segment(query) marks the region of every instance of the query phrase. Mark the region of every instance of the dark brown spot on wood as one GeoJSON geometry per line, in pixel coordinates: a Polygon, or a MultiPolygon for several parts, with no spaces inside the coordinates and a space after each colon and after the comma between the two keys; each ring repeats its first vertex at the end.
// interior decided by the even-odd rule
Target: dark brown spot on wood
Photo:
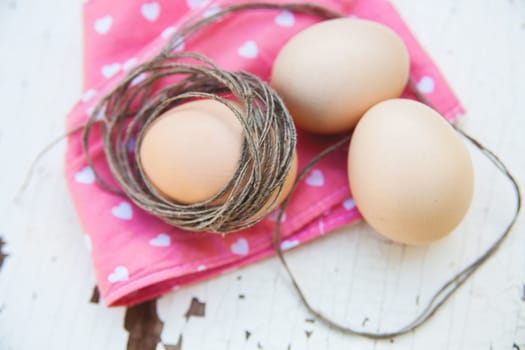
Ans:
{"type": "Polygon", "coordinates": [[[257,343],[257,348],[259,349],[263,349],[263,348],[260,342],[257,343]]]}
{"type": "Polygon", "coordinates": [[[3,248],[6,242],[4,241],[2,237],[0,237],[0,269],[2,268],[5,258],[9,255],[3,252],[3,248]]]}
{"type": "Polygon", "coordinates": [[[394,343],[395,339],[393,337],[391,340],[390,338],[390,343],[394,343]]]}
{"type": "Polygon", "coordinates": [[[247,330],[245,330],[245,339],[246,341],[250,338],[251,334],[251,332],[247,330]]]}
{"type": "Polygon", "coordinates": [[[313,331],[311,331],[305,330],[306,337],[309,338],[310,338],[311,334],[312,336],[313,331]]]}
{"type": "Polygon", "coordinates": [[[163,344],[165,349],[168,350],[182,350],[182,333],[179,337],[177,344],[173,345],[163,344]]]}
{"type": "Polygon", "coordinates": [[[206,304],[205,303],[198,300],[197,298],[193,297],[191,301],[191,303],[188,310],[185,314],[186,321],[187,320],[192,316],[199,317],[204,317],[205,315],[205,308],[206,304]]]}
{"type": "Polygon", "coordinates": [[[243,294],[239,294],[238,298],[243,300],[244,298],[245,300],[245,295],[243,294]]]}
{"type": "Polygon", "coordinates": [[[100,299],[100,295],[99,291],[98,286],[95,285],[93,289],[92,294],[90,299],[90,303],[97,304],[99,303],[100,299]]]}
{"type": "Polygon", "coordinates": [[[291,344],[288,344],[287,350],[291,350],[291,344]]]}
{"type": "Polygon", "coordinates": [[[364,327],[369,320],[369,318],[367,317],[365,317],[362,322],[362,326],[364,327]]]}
{"type": "Polygon", "coordinates": [[[316,320],[312,318],[309,318],[305,319],[305,322],[310,323],[314,323],[315,321],[316,320]]]}
{"type": "Polygon", "coordinates": [[[242,281],[242,275],[238,275],[236,279],[240,281],[241,279],[242,281]]]}
{"type": "Polygon", "coordinates": [[[519,346],[515,343],[513,343],[513,345],[512,349],[515,350],[521,350],[519,346]]]}
{"type": "Polygon", "coordinates": [[[128,332],[129,334],[127,346],[127,350],[155,350],[157,345],[160,341],[160,335],[164,325],[158,316],[157,311],[156,299],[135,305],[127,308],[124,321],[124,327],[128,332]]]}

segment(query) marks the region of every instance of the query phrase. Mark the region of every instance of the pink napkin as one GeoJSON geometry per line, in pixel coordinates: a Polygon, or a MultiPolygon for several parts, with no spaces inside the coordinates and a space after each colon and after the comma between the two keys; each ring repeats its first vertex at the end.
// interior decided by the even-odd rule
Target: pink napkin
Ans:
{"type": "MultiPolygon", "coordinates": [[[[170,226],[142,211],[128,200],[111,194],[96,185],[92,171],[86,164],[81,145],[81,132],[69,137],[65,173],[69,188],[92,254],[98,286],[103,299],[108,306],[133,304],[162,294],[178,286],[189,284],[250,263],[273,254],[271,237],[276,215],[272,214],[252,228],[224,236],[207,233],[190,233],[170,226]]],[[[239,3],[245,1],[197,0],[147,0],[139,1],[117,0],[110,1],[92,0],[84,5],[85,76],[85,92],[67,118],[67,127],[72,128],[84,123],[96,102],[122,78],[130,68],[156,54],[179,23],[190,16],[209,14],[227,3],[239,3]]],[[[231,15],[194,36],[177,49],[204,53],[226,69],[250,71],[267,80],[275,57],[282,45],[296,33],[320,20],[284,11],[260,10],[231,15]]],[[[346,170],[346,149],[342,149],[327,157],[316,166],[299,185],[286,211],[283,223],[283,249],[289,249],[360,218],[349,191],[346,170]]],[[[380,22],[392,28],[402,37],[409,49],[411,60],[411,76],[418,83],[418,87],[444,116],[451,119],[464,111],[436,67],[418,44],[390,3],[384,0],[317,0],[316,2],[348,15],[380,22]]],[[[333,142],[335,138],[314,136],[300,133],[298,142],[299,168],[303,167],[315,154],[333,142]]],[[[96,167],[106,179],[111,177],[99,143],[93,141],[91,151],[96,167]]]]}

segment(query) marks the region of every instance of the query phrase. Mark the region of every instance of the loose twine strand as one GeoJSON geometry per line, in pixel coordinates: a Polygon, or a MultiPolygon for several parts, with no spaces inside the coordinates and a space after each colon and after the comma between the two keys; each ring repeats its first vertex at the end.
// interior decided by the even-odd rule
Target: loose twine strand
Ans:
{"type": "MultiPolygon", "coordinates": [[[[477,258],[445,282],[433,295],[427,304],[414,319],[398,329],[393,331],[372,332],[360,330],[356,328],[343,325],[327,316],[316,308],[309,302],[287,262],[281,247],[281,221],[287,205],[298,184],[315,165],[324,157],[347,143],[350,139],[351,135],[346,136],[314,157],[300,173],[289,195],[282,203],[277,216],[273,237],[274,248],[291,281],[293,286],[307,310],[322,323],[333,329],[345,334],[355,335],[377,340],[388,339],[403,335],[415,330],[431,318],[454,293],[494,254],[511,232],[521,211],[522,197],[519,185],[516,179],[497,155],[472,136],[451,123],[450,125],[463,137],[476,147],[496,168],[504,176],[510,181],[516,197],[516,206],[512,217],[501,235],[477,258]]],[[[417,98],[428,106],[433,107],[429,100],[417,90],[416,85],[411,78],[409,85],[417,98]]]]}
{"type": "MultiPolygon", "coordinates": [[[[259,208],[266,203],[274,191],[280,193],[291,162],[296,143],[296,135],[292,120],[282,101],[276,93],[257,77],[245,72],[232,73],[223,70],[205,56],[193,53],[173,53],[173,49],[197,31],[231,13],[257,9],[284,10],[311,15],[324,19],[345,17],[331,9],[308,3],[277,4],[258,2],[225,7],[211,16],[199,19],[202,15],[195,15],[173,35],[157,56],[133,69],[114,89],[99,102],[85,125],[70,130],[62,138],[83,130],[83,147],[88,164],[92,167],[97,181],[106,190],[119,195],[127,196],[140,207],[174,225],[192,231],[230,232],[250,226],[264,217],[267,212],[259,213],[259,208]],[[242,125],[245,137],[240,162],[234,177],[222,191],[209,200],[191,205],[182,205],[169,201],[160,195],[147,180],[140,165],[139,147],[144,130],[162,113],[182,103],[197,98],[211,98],[229,107],[242,125]],[[104,152],[112,174],[119,187],[112,186],[97,173],[89,152],[90,133],[96,125],[100,126],[104,152]],[[180,80],[154,93],[156,82],[178,75],[180,80]],[[224,96],[233,95],[243,106],[245,116],[224,96]],[[224,205],[212,205],[213,201],[227,195],[224,205]],[[128,148],[133,145],[134,157],[129,157],[128,148]],[[145,79],[136,83],[143,73],[148,75],[145,79]],[[102,113],[102,120],[96,117],[102,113]]],[[[304,306],[322,323],[342,333],[374,339],[388,339],[411,332],[431,318],[461,285],[495,253],[512,230],[521,211],[522,199],[518,182],[498,156],[466,132],[451,124],[454,129],[471,143],[510,181],[516,196],[516,208],[510,221],[501,235],[477,258],[443,284],[431,298],[426,307],[410,322],[397,330],[385,332],[370,332],[339,324],[311,305],[285,259],[281,246],[281,221],[291,195],[304,177],[321,159],[349,142],[351,134],[345,136],[312,159],[299,174],[290,193],[280,206],[273,234],[274,248],[304,306]]],[[[29,182],[36,163],[58,141],[54,141],[37,156],[17,197],[21,195],[29,182]]],[[[432,107],[427,98],[419,92],[411,80],[409,85],[420,101],[432,107]]]]}

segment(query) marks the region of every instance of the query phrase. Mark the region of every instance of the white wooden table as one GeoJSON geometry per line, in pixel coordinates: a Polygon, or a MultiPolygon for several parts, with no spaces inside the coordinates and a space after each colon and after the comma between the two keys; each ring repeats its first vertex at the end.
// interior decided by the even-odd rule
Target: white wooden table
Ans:
{"type": "MultiPolygon", "coordinates": [[[[20,204],[15,204],[13,199],[34,156],[44,145],[64,131],[64,117],[81,93],[82,50],[81,39],[81,0],[62,0],[50,1],[0,0],[0,236],[5,243],[1,249],[7,255],[0,269],[0,349],[125,349],[130,334],[124,327],[125,308],[110,308],[89,302],[95,281],[91,263],[63,176],[63,144],[52,150],[39,164],[32,182],[20,204]]],[[[394,340],[377,341],[341,335],[312,320],[300,303],[277,259],[273,258],[194,286],[180,289],[159,299],[154,310],[163,322],[161,337],[167,349],[201,350],[244,349],[525,349],[525,225],[522,217],[513,233],[498,252],[444,307],[432,320],[415,332],[394,340]],[[205,303],[205,317],[184,318],[193,297],[205,303]]],[[[473,206],[465,222],[448,238],[426,247],[405,247],[385,241],[361,223],[344,228],[312,243],[288,253],[291,264],[313,302],[336,319],[369,330],[392,329],[413,317],[440,283],[483,251],[496,236],[513,210],[512,194],[509,187],[478,153],[471,148],[476,170],[476,189],[473,206]]],[[[525,185],[525,2],[521,0],[496,1],[464,0],[394,0],[395,4],[444,73],[468,110],[460,125],[495,150],[525,185]]]]}

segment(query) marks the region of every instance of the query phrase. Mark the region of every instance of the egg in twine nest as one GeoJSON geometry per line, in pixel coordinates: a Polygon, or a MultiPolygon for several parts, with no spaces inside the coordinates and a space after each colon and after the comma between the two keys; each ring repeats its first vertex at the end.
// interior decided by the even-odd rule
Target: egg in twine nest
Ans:
{"type": "Polygon", "coordinates": [[[109,191],[127,196],[140,208],[174,226],[191,231],[206,231],[224,234],[251,226],[264,217],[278,198],[292,164],[296,145],[296,131],[292,120],[281,99],[266,83],[250,73],[224,71],[206,57],[193,53],[178,53],[166,55],[161,55],[139,66],[130,74],[108,95],[101,100],[87,124],[82,138],[89,165],[94,166],[89,155],[89,135],[94,125],[100,122],[104,153],[112,174],[120,189],[114,188],[95,171],[95,175],[100,185],[109,191]],[[200,202],[187,204],[176,202],[166,197],[150,182],[143,168],[139,151],[144,134],[148,127],[167,111],[186,102],[202,98],[214,100],[226,106],[232,111],[242,127],[244,134],[240,159],[234,175],[225,187],[209,199],[200,202]],[[182,79],[156,91],[154,85],[166,78],[178,77],[182,79]],[[99,121],[95,117],[103,109],[105,117],[99,121]],[[135,152],[130,156],[128,149],[133,143],[135,152]],[[134,84],[135,79],[146,74],[142,81],[134,84]],[[230,95],[235,98],[236,103],[232,102],[230,95]],[[236,105],[241,105],[242,113],[236,105]]]}

